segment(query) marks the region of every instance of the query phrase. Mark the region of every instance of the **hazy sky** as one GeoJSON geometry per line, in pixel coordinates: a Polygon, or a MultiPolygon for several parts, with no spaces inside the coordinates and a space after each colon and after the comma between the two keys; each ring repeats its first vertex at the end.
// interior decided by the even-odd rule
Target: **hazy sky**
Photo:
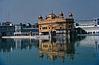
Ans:
{"type": "Polygon", "coordinates": [[[76,20],[77,19],[91,19],[99,17],[99,0],[0,0],[0,22],[2,22],[8,20],[13,21],[11,22],[18,23],[22,22],[26,23],[28,22],[32,23],[36,22],[39,15],[46,16],[53,10],[53,13],[54,11],[57,15],[60,11],[63,11],[66,17],[68,12],[72,12],[76,20]]]}

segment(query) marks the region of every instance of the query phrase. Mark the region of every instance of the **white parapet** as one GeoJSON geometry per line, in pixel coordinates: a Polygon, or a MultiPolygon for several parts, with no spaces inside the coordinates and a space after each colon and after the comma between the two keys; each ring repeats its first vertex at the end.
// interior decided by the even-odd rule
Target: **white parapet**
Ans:
{"type": "Polygon", "coordinates": [[[22,39],[49,39],[49,35],[35,35],[33,36],[2,36],[2,38],[10,38],[17,39],[15,38],[22,39]]]}

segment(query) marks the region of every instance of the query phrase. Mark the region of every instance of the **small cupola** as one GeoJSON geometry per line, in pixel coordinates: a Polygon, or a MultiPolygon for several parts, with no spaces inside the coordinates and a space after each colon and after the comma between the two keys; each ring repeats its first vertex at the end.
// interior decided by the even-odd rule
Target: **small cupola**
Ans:
{"type": "Polygon", "coordinates": [[[73,14],[70,12],[68,16],[71,18],[73,18],[73,14]]]}
{"type": "Polygon", "coordinates": [[[43,20],[43,17],[41,16],[38,17],[39,20],[43,20]]]}
{"type": "Polygon", "coordinates": [[[64,16],[63,12],[61,11],[59,15],[60,16],[64,16]]]}

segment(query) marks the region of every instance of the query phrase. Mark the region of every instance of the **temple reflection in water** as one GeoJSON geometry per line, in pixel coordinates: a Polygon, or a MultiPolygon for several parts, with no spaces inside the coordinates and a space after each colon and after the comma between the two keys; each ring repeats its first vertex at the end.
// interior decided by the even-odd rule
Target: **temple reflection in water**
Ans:
{"type": "Polygon", "coordinates": [[[99,65],[99,36],[80,36],[73,38],[68,38],[63,36],[59,36],[59,34],[57,37],[50,39],[45,39],[47,40],[41,39],[43,40],[26,39],[0,39],[0,62],[2,62],[0,65],[80,65],[78,64],[87,65],[99,65]],[[1,64],[3,63],[5,63],[5,64],[1,64]]]}
{"type": "Polygon", "coordinates": [[[78,39],[79,41],[84,38],[86,37],[79,37],[74,39],[73,37],[73,39],[71,38],[69,39],[63,36],[64,37],[60,37],[58,36],[57,38],[53,38],[49,40],[39,40],[39,47],[40,57],[42,58],[47,56],[47,58],[53,60],[53,61],[59,58],[60,59],[61,59],[63,63],[65,58],[69,58],[69,59],[73,60],[75,53],[75,43],[78,39]]]}
{"type": "Polygon", "coordinates": [[[60,37],[59,35],[58,37],[54,38],[47,40],[49,39],[44,40],[40,40],[28,39],[0,39],[0,53],[3,52],[1,53],[10,52],[18,49],[22,50],[25,49],[29,49],[29,50],[33,48],[34,47],[38,49],[39,50],[37,50],[39,55],[37,55],[41,58],[43,58],[47,56],[48,59],[53,60],[53,61],[57,59],[61,59],[62,62],[64,62],[64,59],[67,58],[71,59],[72,61],[74,59],[75,51],[75,42],[78,40],[79,41],[85,38],[86,37],[78,37],[74,39],[73,37],[73,39],[71,38],[69,39],[64,36],[60,37]]]}

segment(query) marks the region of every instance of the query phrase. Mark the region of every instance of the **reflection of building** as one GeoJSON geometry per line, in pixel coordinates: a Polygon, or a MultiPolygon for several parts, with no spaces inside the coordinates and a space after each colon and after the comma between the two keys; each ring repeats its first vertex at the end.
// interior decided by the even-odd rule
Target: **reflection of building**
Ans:
{"type": "Polygon", "coordinates": [[[32,47],[33,46],[38,47],[38,41],[37,40],[29,39],[0,39],[0,52],[10,52],[16,49],[22,49],[20,50],[25,49],[31,49],[32,47]],[[34,45],[34,43],[35,43],[35,44],[34,45]]]}
{"type": "Polygon", "coordinates": [[[74,28],[74,24],[72,23],[74,23],[74,19],[72,18],[72,14],[69,15],[69,18],[65,18],[63,12],[61,12],[59,16],[58,16],[52,12],[52,13],[48,15],[44,20],[42,16],[40,16],[38,17],[39,21],[38,19],[39,30],[39,33],[42,34],[47,34],[51,32],[58,33],[66,33],[68,30],[68,32],[74,28]]]}
{"type": "Polygon", "coordinates": [[[38,43],[38,41],[37,40],[29,39],[14,39],[15,44],[15,48],[18,49],[18,48],[21,49],[31,49],[32,47],[33,46],[37,46],[35,45],[34,45],[34,41],[37,45],[38,43]]]}
{"type": "Polygon", "coordinates": [[[15,45],[14,40],[10,39],[0,39],[0,52],[9,52],[13,50],[11,49],[15,49],[15,45]]]}
{"type": "Polygon", "coordinates": [[[66,40],[62,41],[64,40],[54,39],[54,41],[44,40],[40,40],[39,45],[40,53],[42,58],[45,54],[46,55],[49,56],[47,57],[53,60],[58,59],[56,58],[61,58],[63,62],[65,58],[65,54],[66,55],[70,58],[73,59],[73,55],[75,54],[74,43],[70,43],[70,41],[65,39],[66,40]],[[65,41],[67,42],[64,42],[65,41]]]}

